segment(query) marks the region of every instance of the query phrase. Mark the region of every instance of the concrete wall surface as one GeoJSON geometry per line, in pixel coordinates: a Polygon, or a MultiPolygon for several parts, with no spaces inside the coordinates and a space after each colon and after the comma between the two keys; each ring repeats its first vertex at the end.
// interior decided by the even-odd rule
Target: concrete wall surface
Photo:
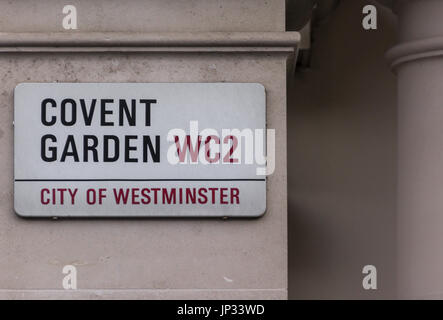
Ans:
{"type": "Polygon", "coordinates": [[[395,297],[396,273],[396,170],[397,120],[396,77],[390,70],[384,56],[386,51],[396,42],[397,20],[393,13],[382,7],[378,8],[378,30],[365,31],[362,27],[362,8],[370,2],[362,0],[342,0],[337,8],[326,21],[314,30],[310,67],[304,70],[298,69],[293,80],[289,85],[288,122],[288,192],[289,214],[289,297],[295,299],[375,299],[395,297]],[[377,268],[378,290],[364,290],[362,286],[362,270],[365,265],[373,265],[377,268]]]}
{"type": "Polygon", "coordinates": [[[0,191],[0,298],[237,298],[287,298],[287,193],[286,152],[286,79],[288,57],[292,56],[297,39],[296,33],[284,41],[284,1],[232,1],[130,1],[126,4],[118,1],[73,1],[78,6],[79,30],[66,33],[67,42],[58,46],[65,33],[49,34],[61,30],[61,9],[57,1],[24,1],[10,2],[0,0],[0,45],[0,111],[0,191]],[[276,129],[276,171],[267,181],[267,212],[262,218],[246,220],[184,219],[23,219],[15,215],[13,209],[13,89],[20,82],[258,82],[265,86],[267,97],[267,126],[276,129]],[[75,292],[62,289],[62,267],[69,264],[77,266],[78,288],[75,292]],[[109,31],[124,31],[128,37],[123,49],[114,39],[115,45],[103,47],[101,42],[109,36],[109,31]],[[262,31],[272,31],[264,45],[241,44],[262,36],[262,31]],[[92,37],[98,39],[94,48],[84,46],[77,52],[75,45],[92,37]],[[237,36],[237,32],[254,31],[252,35],[237,36]],[[155,31],[177,32],[175,34],[153,33],[155,31]],[[211,35],[210,31],[231,31],[211,35]],[[186,37],[180,38],[181,31],[188,31],[186,37]],[[187,41],[196,40],[191,47],[187,41]]]}
{"type": "MultiPolygon", "coordinates": [[[[78,30],[84,32],[96,31],[109,32],[121,31],[140,32],[180,32],[225,31],[229,32],[242,31],[285,31],[285,0],[188,0],[184,1],[170,0],[131,0],[127,1],[111,0],[75,0],[68,3],[76,7],[78,16],[78,30]]],[[[64,31],[61,22],[64,16],[62,10],[66,3],[55,0],[47,0],[41,1],[25,0],[13,1],[1,0],[0,5],[0,31],[5,32],[47,32],[64,31]]]]}

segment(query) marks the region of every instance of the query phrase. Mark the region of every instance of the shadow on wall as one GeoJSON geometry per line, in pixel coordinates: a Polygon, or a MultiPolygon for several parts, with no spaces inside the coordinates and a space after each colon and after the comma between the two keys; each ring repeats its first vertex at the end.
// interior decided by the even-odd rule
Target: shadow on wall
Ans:
{"type": "Polygon", "coordinates": [[[362,8],[371,1],[343,0],[328,22],[315,29],[310,68],[306,70],[298,70],[288,87],[288,156],[289,228],[289,299],[351,299],[393,298],[395,288],[395,200],[396,166],[396,79],[389,69],[384,57],[386,50],[395,43],[396,17],[383,7],[378,9],[378,30],[366,31],[362,28],[362,8]],[[369,264],[376,265],[378,276],[378,290],[365,291],[362,287],[362,267],[369,264]]]}

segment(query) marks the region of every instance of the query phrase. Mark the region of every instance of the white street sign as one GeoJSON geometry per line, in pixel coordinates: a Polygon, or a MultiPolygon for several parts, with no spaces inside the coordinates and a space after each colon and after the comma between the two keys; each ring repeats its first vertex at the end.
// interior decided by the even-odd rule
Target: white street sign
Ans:
{"type": "Polygon", "coordinates": [[[16,213],[25,217],[258,217],[266,211],[266,177],[257,173],[267,164],[263,162],[265,139],[266,100],[264,86],[254,83],[22,83],[15,88],[14,103],[14,203],[16,213]]]}

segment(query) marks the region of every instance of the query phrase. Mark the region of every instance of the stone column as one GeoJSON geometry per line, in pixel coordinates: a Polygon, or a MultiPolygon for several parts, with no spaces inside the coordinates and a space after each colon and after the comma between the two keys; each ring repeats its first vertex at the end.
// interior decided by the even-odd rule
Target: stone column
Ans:
{"type": "Polygon", "coordinates": [[[387,52],[387,57],[398,78],[398,198],[398,291],[400,298],[443,298],[443,22],[443,0],[401,0],[399,1],[390,1],[399,17],[399,44],[387,52]]]}

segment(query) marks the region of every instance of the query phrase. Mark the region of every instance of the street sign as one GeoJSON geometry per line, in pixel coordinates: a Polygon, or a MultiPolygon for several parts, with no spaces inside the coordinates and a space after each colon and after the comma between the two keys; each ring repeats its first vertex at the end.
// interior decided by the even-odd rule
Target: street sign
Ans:
{"type": "Polygon", "coordinates": [[[267,165],[263,161],[266,145],[265,127],[266,111],[265,91],[262,85],[255,83],[22,83],[15,88],[14,99],[14,207],[17,214],[25,217],[257,217],[265,213],[266,206],[266,178],[258,172],[267,165]]]}

